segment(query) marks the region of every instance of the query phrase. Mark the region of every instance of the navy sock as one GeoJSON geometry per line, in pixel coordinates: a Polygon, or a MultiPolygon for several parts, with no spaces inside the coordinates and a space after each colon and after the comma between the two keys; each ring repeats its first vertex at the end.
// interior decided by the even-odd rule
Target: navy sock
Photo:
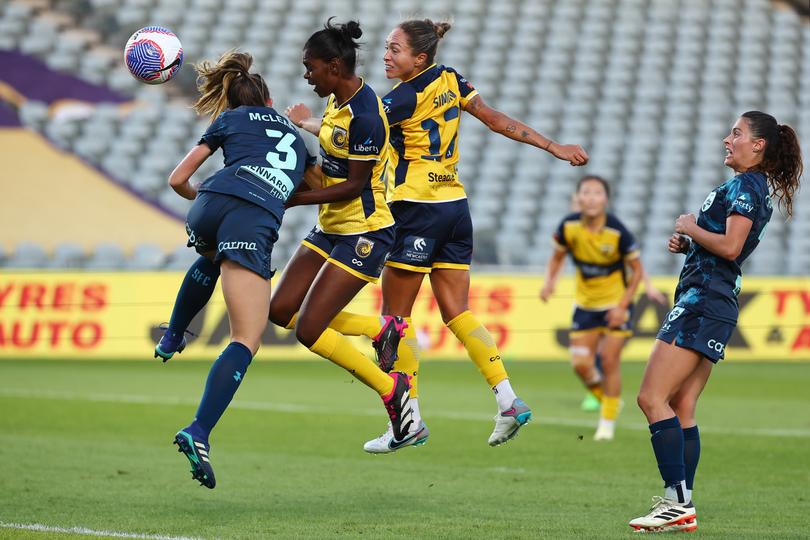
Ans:
{"type": "Polygon", "coordinates": [[[683,429],[684,441],[684,453],[685,475],[686,486],[689,491],[693,489],[694,476],[697,468],[700,456],[700,439],[698,425],[692,427],[683,429]]]}
{"type": "Polygon", "coordinates": [[[169,330],[174,336],[181,335],[187,329],[192,320],[208,302],[214,290],[220,274],[220,269],[218,265],[206,258],[201,256],[190,267],[179,289],[169,324],[169,330]]]}
{"type": "Polygon", "coordinates": [[[252,359],[251,351],[244,345],[238,342],[231,342],[220,355],[210,369],[204,392],[194,420],[188,428],[194,436],[207,440],[210,433],[228,406],[244,378],[247,369],[252,359]]]}
{"type": "MultiPolygon", "coordinates": [[[[667,488],[676,486],[680,489],[685,478],[684,451],[684,435],[678,417],[674,417],[650,424],[649,428],[652,435],[651,441],[661,476],[667,488]]],[[[686,494],[678,493],[678,499],[682,501],[687,500],[686,494]]]]}

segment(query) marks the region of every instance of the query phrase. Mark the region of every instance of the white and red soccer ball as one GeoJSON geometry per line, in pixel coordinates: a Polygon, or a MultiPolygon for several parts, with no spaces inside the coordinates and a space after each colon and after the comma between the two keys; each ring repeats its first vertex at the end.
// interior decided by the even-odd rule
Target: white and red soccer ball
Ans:
{"type": "Polygon", "coordinates": [[[174,77],[181,67],[183,60],[183,49],[180,41],[172,31],[166,28],[158,26],[149,26],[136,31],[129,39],[126,45],[124,53],[124,60],[131,74],[138,80],[147,84],[162,84],[174,77]]]}

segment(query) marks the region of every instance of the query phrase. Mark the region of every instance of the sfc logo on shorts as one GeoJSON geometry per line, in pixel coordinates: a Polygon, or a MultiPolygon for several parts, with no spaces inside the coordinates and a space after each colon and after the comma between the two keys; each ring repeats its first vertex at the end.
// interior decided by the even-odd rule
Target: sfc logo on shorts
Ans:
{"type": "Polygon", "coordinates": [[[360,236],[357,241],[355,248],[355,252],[359,257],[363,258],[367,258],[372,252],[374,246],[374,242],[362,236],[360,236]]]}

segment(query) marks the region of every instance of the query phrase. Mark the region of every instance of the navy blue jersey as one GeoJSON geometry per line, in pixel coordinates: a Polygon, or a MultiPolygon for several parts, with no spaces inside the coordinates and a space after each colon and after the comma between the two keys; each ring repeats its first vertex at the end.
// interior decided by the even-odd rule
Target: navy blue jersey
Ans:
{"type": "Polygon", "coordinates": [[[309,155],[302,137],[291,122],[272,108],[256,106],[243,106],[223,112],[215,119],[198,143],[207,144],[213,152],[222,147],[225,167],[205,180],[199,190],[227,194],[247,200],[264,208],[276,216],[280,224],[284,211],[284,203],[302,181],[305,168],[315,163],[315,158],[309,155]]]}
{"type": "Polygon", "coordinates": [[[741,285],[741,265],[753,251],[763,237],[773,211],[767,180],[763,173],[740,173],[712,191],[705,200],[696,221],[699,227],[714,233],[725,234],[727,217],[734,213],[744,216],[753,222],[740,255],[732,261],[717,256],[693,241],[686,257],[675,294],[676,305],[688,308],[717,319],[736,322],[739,310],[737,300],[741,285]]]}

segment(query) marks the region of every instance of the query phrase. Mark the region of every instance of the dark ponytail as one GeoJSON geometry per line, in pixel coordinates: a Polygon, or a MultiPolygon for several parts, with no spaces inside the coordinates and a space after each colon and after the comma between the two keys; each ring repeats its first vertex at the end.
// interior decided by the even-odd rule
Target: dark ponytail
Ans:
{"type": "Polygon", "coordinates": [[[448,21],[434,22],[429,19],[403,21],[398,26],[407,36],[409,45],[412,51],[414,56],[424,52],[427,56],[426,64],[429,65],[433,64],[439,42],[448,30],[452,27],[452,23],[448,21]]]}
{"type": "Polygon", "coordinates": [[[774,116],[758,111],[748,111],[741,116],[748,121],[753,139],[765,139],[766,143],[764,156],[757,168],[767,175],[768,181],[773,194],[778,197],[780,207],[784,207],[788,217],[792,216],[793,204],[793,197],[799,186],[799,180],[803,172],[802,154],[800,144],[796,132],[787,124],[778,124],[774,116]]]}
{"type": "Polygon", "coordinates": [[[311,56],[326,61],[339,58],[345,67],[347,74],[354,75],[358,49],[360,45],[356,40],[362,36],[362,31],[357,21],[349,21],[344,24],[333,24],[332,20],[336,17],[330,17],[322,29],[312,34],[305,44],[304,49],[311,56]]]}

